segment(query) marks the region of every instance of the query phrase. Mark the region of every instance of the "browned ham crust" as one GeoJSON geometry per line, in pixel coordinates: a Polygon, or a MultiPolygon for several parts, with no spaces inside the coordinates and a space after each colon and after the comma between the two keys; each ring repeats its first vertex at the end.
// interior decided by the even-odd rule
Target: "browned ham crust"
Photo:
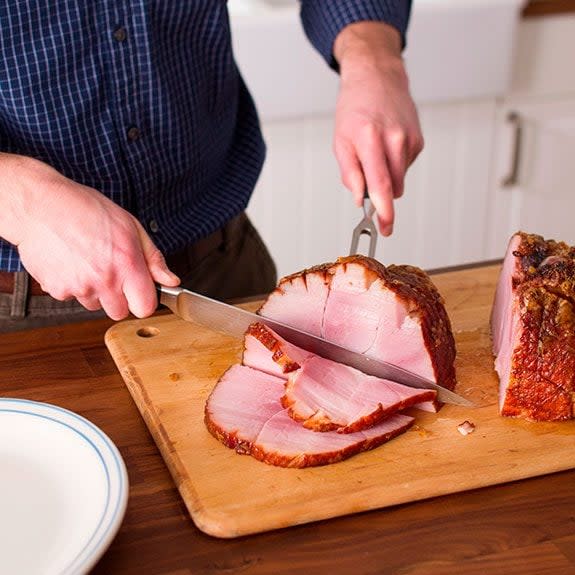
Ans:
{"type": "Polygon", "coordinates": [[[249,326],[246,332],[246,336],[252,336],[265,346],[265,348],[271,352],[271,359],[281,367],[281,371],[286,374],[292,371],[296,370],[300,367],[299,363],[290,356],[285,346],[282,346],[276,335],[268,328],[263,324],[256,322],[249,326]]]}
{"type": "Polygon", "coordinates": [[[503,416],[521,417],[536,421],[571,420],[575,415],[575,250],[564,243],[544,239],[538,235],[519,232],[512,237],[500,279],[492,313],[492,332],[494,340],[495,365],[500,377],[500,411],[503,416]]]}

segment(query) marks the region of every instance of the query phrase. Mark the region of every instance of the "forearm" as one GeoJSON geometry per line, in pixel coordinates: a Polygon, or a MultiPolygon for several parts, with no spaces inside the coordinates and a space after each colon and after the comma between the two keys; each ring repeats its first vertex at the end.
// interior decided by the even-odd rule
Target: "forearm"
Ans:
{"type": "Polygon", "coordinates": [[[333,54],[337,62],[341,76],[339,96],[336,111],[336,125],[334,137],[334,149],[339,163],[344,185],[351,190],[356,203],[361,205],[366,188],[377,211],[381,231],[385,236],[392,233],[394,218],[393,200],[402,195],[405,172],[421,151],[423,143],[415,106],[409,92],[408,79],[401,53],[402,49],[401,35],[395,28],[382,22],[362,21],[344,27],[334,41],[333,54]]]}
{"type": "Polygon", "coordinates": [[[405,46],[405,37],[411,10],[411,0],[357,0],[342,2],[342,0],[301,0],[301,19],[308,38],[329,65],[338,71],[338,62],[334,54],[334,45],[336,40],[345,29],[347,34],[353,29],[349,27],[355,24],[361,25],[363,29],[369,29],[363,24],[372,24],[385,23],[392,29],[391,33],[394,37],[399,35],[399,49],[405,46]]]}

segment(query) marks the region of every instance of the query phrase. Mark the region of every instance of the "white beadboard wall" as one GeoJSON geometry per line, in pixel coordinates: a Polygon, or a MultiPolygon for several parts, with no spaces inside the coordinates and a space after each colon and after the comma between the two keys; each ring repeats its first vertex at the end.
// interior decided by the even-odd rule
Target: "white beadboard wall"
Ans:
{"type": "MultiPolygon", "coordinates": [[[[404,197],[395,202],[396,222],[394,234],[389,238],[378,237],[377,259],[385,263],[407,263],[427,269],[481,260],[485,258],[487,246],[486,229],[488,191],[496,102],[494,98],[459,102],[424,104],[418,107],[426,144],[425,149],[408,173],[404,197]]],[[[341,184],[338,166],[332,151],[333,120],[331,114],[315,115],[306,117],[263,121],[263,129],[268,148],[267,161],[249,207],[248,212],[275,258],[280,276],[320,263],[330,261],[349,252],[352,229],[362,216],[362,211],[353,204],[350,193],[341,184]]],[[[366,238],[361,251],[367,252],[366,238]]]]}

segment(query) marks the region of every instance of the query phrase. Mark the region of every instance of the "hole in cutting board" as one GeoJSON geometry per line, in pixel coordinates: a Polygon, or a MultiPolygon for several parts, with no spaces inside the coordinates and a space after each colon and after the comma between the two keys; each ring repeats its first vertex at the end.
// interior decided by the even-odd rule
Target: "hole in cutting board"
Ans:
{"type": "Polygon", "coordinates": [[[138,329],[136,333],[139,337],[146,338],[150,338],[155,336],[159,334],[160,330],[155,327],[149,326],[147,327],[143,327],[138,329]]]}

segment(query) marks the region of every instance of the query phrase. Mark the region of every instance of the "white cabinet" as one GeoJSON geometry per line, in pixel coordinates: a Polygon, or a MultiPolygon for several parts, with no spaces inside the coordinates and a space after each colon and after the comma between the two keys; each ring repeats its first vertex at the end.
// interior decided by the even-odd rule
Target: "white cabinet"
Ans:
{"type": "Polygon", "coordinates": [[[488,216],[488,199],[489,173],[492,154],[496,100],[487,98],[439,104],[424,104],[419,107],[420,118],[426,141],[425,149],[407,174],[405,197],[396,201],[397,221],[394,236],[383,241],[382,261],[392,263],[408,263],[427,269],[471,262],[484,259],[486,224],[488,216]]]}
{"type": "Polygon", "coordinates": [[[498,127],[499,132],[490,205],[489,253],[494,257],[500,257],[511,234],[519,230],[535,233],[575,245],[575,95],[567,98],[541,97],[526,99],[509,98],[500,109],[498,127]],[[513,170],[513,152],[517,144],[519,151],[515,182],[505,186],[504,181],[513,170]],[[510,114],[515,114],[519,123],[519,141],[515,142],[515,128],[506,121],[510,114]]]}
{"type": "Polygon", "coordinates": [[[518,32],[512,83],[509,93],[504,97],[497,114],[497,130],[490,187],[488,248],[487,252],[490,257],[501,257],[511,234],[520,229],[575,245],[575,226],[573,215],[575,211],[575,76],[572,60],[575,49],[575,15],[560,16],[524,20],[518,32]],[[508,122],[509,114],[516,114],[520,127],[519,152],[515,183],[506,186],[502,183],[512,171],[514,143],[514,127],[508,122]]]}

